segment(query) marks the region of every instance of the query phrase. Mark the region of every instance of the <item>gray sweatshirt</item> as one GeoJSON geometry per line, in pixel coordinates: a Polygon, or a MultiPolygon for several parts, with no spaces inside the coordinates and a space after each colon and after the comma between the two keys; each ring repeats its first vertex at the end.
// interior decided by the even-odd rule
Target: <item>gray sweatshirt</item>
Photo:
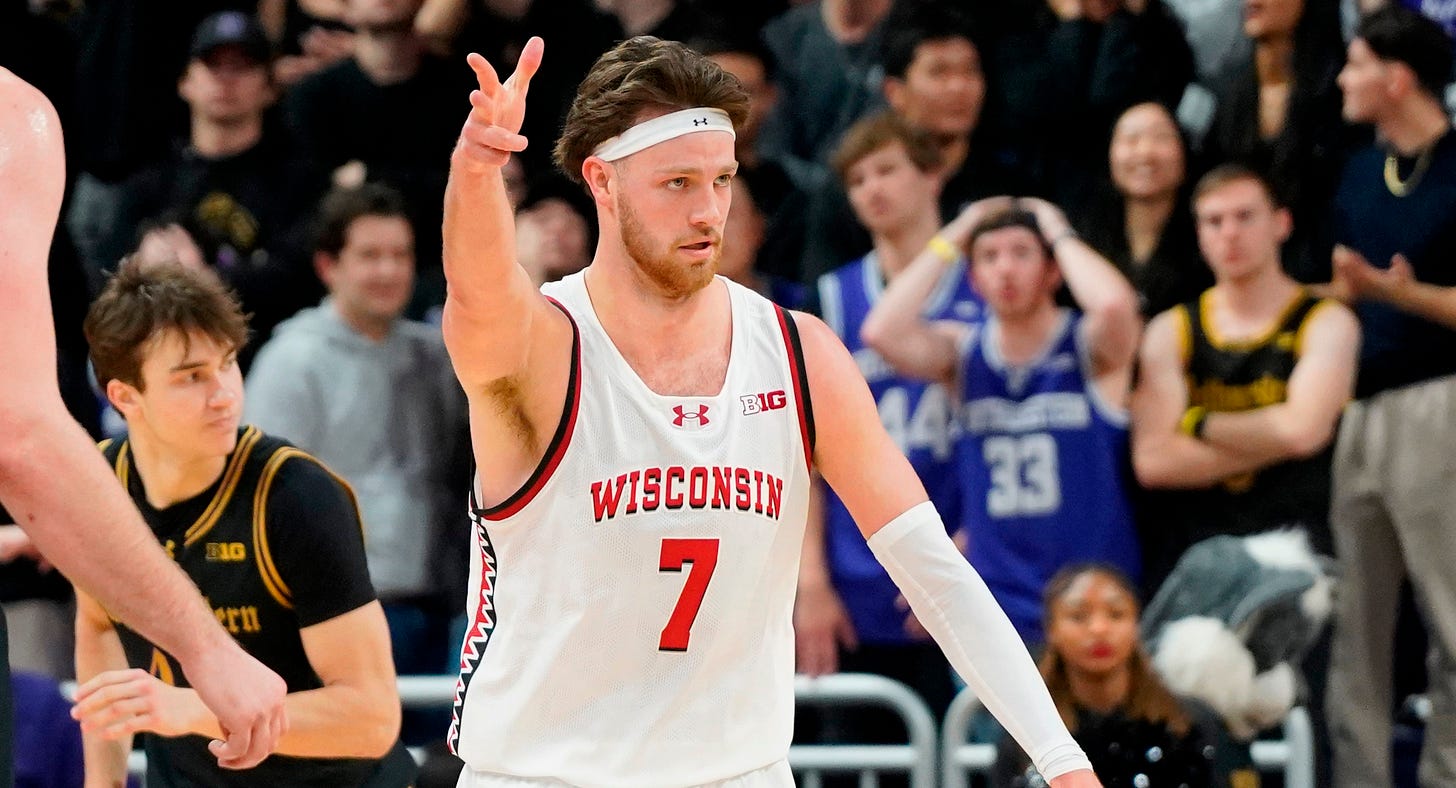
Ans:
{"type": "Polygon", "coordinates": [[[328,298],[318,307],[304,310],[278,326],[256,357],[246,381],[245,420],[312,453],[353,486],[360,504],[369,570],[377,592],[383,600],[438,591],[442,585],[435,573],[445,525],[458,519],[450,514],[464,505],[465,492],[448,490],[448,481],[461,475],[448,466],[464,433],[464,396],[455,378],[437,326],[400,319],[384,340],[376,342],[356,332],[344,322],[328,298]]]}

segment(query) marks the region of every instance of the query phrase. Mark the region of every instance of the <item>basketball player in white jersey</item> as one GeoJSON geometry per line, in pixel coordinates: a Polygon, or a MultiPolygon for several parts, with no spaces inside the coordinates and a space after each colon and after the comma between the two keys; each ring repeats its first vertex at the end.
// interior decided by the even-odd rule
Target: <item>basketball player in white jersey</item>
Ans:
{"type": "Polygon", "coordinates": [[[481,56],[469,56],[480,86],[452,159],[445,206],[446,342],[469,399],[476,463],[471,609],[449,742],[466,763],[460,786],[568,784],[589,786],[792,785],[787,756],[793,712],[791,612],[812,462],[842,498],[882,562],[953,664],[1057,788],[1098,786],[1085,756],[1068,734],[1015,631],[950,540],[909,463],[882,428],[871,396],[851,357],[827,327],[715,276],[735,168],[734,124],[742,121],[748,100],[734,78],[680,44],[639,36],[600,57],[579,88],[555,152],[558,165],[590,190],[602,229],[589,268],[538,292],[514,259],[513,227],[500,167],[528,142],[519,135],[527,87],[542,58],[543,43],[533,38],[504,85],[481,56]]]}

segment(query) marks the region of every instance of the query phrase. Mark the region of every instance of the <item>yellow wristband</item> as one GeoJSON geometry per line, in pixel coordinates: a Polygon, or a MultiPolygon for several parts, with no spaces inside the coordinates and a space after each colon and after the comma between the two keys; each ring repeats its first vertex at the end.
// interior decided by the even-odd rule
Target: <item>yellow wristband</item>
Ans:
{"type": "Polygon", "coordinates": [[[936,235],[931,238],[927,245],[927,250],[935,254],[942,262],[949,263],[959,259],[960,253],[956,246],[943,237],[936,235]]]}
{"type": "Polygon", "coordinates": [[[1208,413],[1204,406],[1192,406],[1187,409],[1180,420],[1179,428],[1182,433],[1195,438],[1201,438],[1203,433],[1208,413]]]}

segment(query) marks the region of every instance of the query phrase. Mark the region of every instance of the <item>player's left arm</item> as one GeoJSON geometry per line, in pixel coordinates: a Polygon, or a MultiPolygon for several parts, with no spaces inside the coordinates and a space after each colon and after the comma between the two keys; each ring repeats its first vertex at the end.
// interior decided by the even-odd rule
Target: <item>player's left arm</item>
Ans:
{"type": "Polygon", "coordinates": [[[939,644],[954,667],[1026,751],[1055,788],[1098,785],[1085,755],[1068,733],[1022,641],[982,581],[953,544],[913,468],[882,427],[873,398],[852,357],[829,328],[815,317],[794,313],[803,348],[815,418],[814,462],[822,475],[847,506],[875,554],[909,602],[914,613],[939,644]]]}
{"type": "Polygon", "coordinates": [[[1247,411],[1210,413],[1205,417],[1203,439],[1212,445],[1229,450],[1277,456],[1287,460],[1309,457],[1323,450],[1333,439],[1341,411],[1353,394],[1360,333],[1357,320],[1348,307],[1333,301],[1327,301],[1314,308],[1299,336],[1299,357],[1288,383],[1286,397],[1283,402],[1247,411]]]}

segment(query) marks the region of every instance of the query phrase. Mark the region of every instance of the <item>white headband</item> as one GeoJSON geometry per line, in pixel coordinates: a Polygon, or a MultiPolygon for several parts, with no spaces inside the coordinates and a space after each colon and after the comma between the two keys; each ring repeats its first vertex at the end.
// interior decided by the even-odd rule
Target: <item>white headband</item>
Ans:
{"type": "Polygon", "coordinates": [[[652,146],[686,134],[704,131],[724,131],[737,138],[728,114],[721,109],[700,107],[681,110],[644,121],[607,140],[596,147],[592,155],[609,162],[618,160],[652,146]]]}

